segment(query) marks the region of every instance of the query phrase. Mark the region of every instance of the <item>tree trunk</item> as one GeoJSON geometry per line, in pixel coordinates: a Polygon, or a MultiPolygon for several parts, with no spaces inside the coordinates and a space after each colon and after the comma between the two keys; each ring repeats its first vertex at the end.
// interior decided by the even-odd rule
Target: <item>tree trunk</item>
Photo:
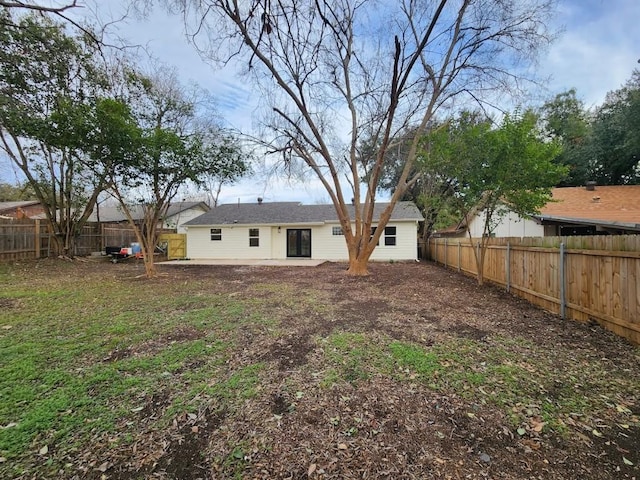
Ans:
{"type": "Polygon", "coordinates": [[[482,265],[478,265],[478,269],[477,280],[479,286],[482,286],[484,282],[483,270],[483,266],[482,265]]]}
{"type": "MultiPolygon", "coordinates": [[[[67,257],[74,257],[75,243],[75,237],[69,237],[63,233],[54,233],[50,235],[50,239],[49,256],[54,257],[64,256],[67,257]]],[[[51,228],[48,230],[51,231],[51,228]]]]}
{"type": "Polygon", "coordinates": [[[153,278],[157,276],[157,269],[155,264],[153,255],[154,255],[155,245],[143,245],[142,248],[143,256],[143,260],[145,268],[145,274],[147,278],[153,278]]]}
{"type": "Polygon", "coordinates": [[[478,285],[482,286],[484,282],[484,263],[486,251],[487,251],[488,243],[485,243],[484,238],[483,241],[478,244],[479,246],[477,250],[476,256],[477,272],[477,277],[478,285]]]}
{"type": "Polygon", "coordinates": [[[54,233],[52,235],[50,232],[49,239],[49,257],[56,257],[60,256],[65,255],[64,248],[64,243],[62,238],[54,233]]]}
{"type": "Polygon", "coordinates": [[[369,275],[368,268],[368,256],[360,255],[349,259],[349,267],[346,274],[353,276],[365,276],[369,275]]]}

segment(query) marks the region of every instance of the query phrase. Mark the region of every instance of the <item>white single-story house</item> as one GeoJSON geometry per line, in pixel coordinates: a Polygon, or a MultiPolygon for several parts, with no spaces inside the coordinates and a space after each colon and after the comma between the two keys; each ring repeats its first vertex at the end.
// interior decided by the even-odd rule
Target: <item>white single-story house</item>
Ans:
{"type": "MultiPolygon", "coordinates": [[[[166,229],[173,229],[180,233],[186,233],[182,226],[185,223],[201,215],[210,210],[210,207],[204,202],[186,201],[174,202],[169,205],[166,216],[159,227],[166,229]]],[[[120,206],[97,206],[87,221],[93,222],[116,223],[127,222],[127,218],[120,206]]],[[[142,221],[144,213],[142,207],[138,206],[133,206],[130,210],[134,221],[142,221]]]]}
{"type": "MultiPolygon", "coordinates": [[[[221,205],[185,224],[187,240],[187,256],[192,259],[272,259],[305,258],[336,261],[348,260],[348,253],[344,236],[333,205],[305,205],[295,202],[259,203],[221,205]]],[[[418,223],[424,219],[415,204],[411,202],[398,202],[371,259],[380,261],[401,260],[414,260],[418,259],[417,244],[418,223]]],[[[374,219],[378,217],[388,203],[375,204],[374,219]]]]}
{"type": "MultiPolygon", "coordinates": [[[[494,237],[532,237],[611,234],[640,234],[640,185],[597,186],[591,183],[583,187],[561,187],[552,189],[552,201],[541,208],[540,213],[529,218],[523,218],[512,212],[506,214],[494,230],[494,237]]],[[[480,207],[473,212],[469,225],[469,230],[473,238],[481,237],[483,233],[484,219],[484,211],[480,207]]],[[[461,237],[468,236],[464,219],[459,224],[437,232],[434,236],[449,237],[461,237]]]]}

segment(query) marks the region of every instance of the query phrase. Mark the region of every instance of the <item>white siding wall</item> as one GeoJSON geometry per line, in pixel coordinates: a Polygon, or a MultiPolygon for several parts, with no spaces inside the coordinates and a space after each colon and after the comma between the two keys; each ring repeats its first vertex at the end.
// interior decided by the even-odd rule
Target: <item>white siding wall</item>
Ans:
{"type": "MultiPolygon", "coordinates": [[[[333,235],[331,228],[339,224],[328,224],[319,226],[292,225],[282,226],[279,232],[277,227],[267,226],[256,227],[260,229],[260,247],[249,247],[249,227],[245,226],[222,227],[222,240],[214,242],[210,238],[211,227],[189,227],[187,231],[187,254],[188,258],[231,259],[286,259],[286,228],[312,228],[311,241],[312,259],[341,260],[348,260],[348,255],[344,235],[333,235]]],[[[386,246],[384,233],[379,243],[370,259],[379,261],[400,260],[417,260],[417,222],[413,221],[405,222],[391,222],[388,226],[396,226],[396,246],[386,246]]]]}
{"type": "MultiPolygon", "coordinates": [[[[538,224],[533,220],[529,219],[525,219],[510,211],[496,228],[494,232],[495,237],[540,237],[544,236],[544,227],[538,224]]],[[[472,237],[477,238],[482,236],[485,216],[484,211],[472,219],[470,227],[470,232],[472,237]]]]}
{"type": "Polygon", "coordinates": [[[272,228],[264,226],[260,227],[250,227],[259,229],[259,247],[249,247],[249,227],[243,226],[232,226],[222,227],[222,240],[211,240],[211,227],[192,227],[187,228],[187,257],[205,259],[271,259],[272,244],[271,240],[272,228]]]}
{"type": "Polygon", "coordinates": [[[169,217],[164,220],[163,224],[163,228],[173,229],[177,229],[177,233],[186,233],[185,228],[181,225],[201,215],[206,212],[201,208],[193,208],[181,212],[175,215],[169,217]]]}

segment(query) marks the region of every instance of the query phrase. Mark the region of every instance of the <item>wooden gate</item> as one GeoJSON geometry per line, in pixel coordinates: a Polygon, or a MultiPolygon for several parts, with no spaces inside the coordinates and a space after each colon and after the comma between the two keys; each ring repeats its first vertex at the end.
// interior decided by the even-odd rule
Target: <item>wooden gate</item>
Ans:
{"type": "Polygon", "coordinates": [[[186,234],[160,234],[158,242],[160,244],[166,243],[167,253],[167,259],[170,260],[178,259],[182,259],[186,258],[186,234]]]}

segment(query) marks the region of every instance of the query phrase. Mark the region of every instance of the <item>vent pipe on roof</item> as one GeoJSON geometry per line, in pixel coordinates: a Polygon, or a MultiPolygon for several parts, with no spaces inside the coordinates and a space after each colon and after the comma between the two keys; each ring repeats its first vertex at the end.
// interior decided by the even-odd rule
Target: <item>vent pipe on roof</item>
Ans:
{"type": "Polygon", "coordinates": [[[587,181],[585,185],[586,190],[589,191],[594,191],[596,188],[597,182],[593,181],[587,181]]]}

